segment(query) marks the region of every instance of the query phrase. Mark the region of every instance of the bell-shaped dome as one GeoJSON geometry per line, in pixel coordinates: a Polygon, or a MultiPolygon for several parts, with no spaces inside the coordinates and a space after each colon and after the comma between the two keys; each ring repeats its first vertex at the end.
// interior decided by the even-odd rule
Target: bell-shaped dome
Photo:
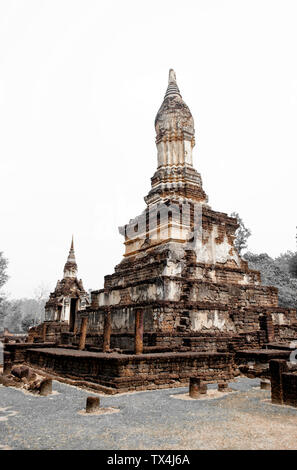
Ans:
{"type": "Polygon", "coordinates": [[[170,69],[169,74],[168,87],[162,104],[155,118],[156,140],[157,143],[163,140],[181,139],[192,141],[192,145],[194,145],[194,121],[191,113],[188,107],[183,100],[176,82],[176,76],[174,70],[170,69]]]}

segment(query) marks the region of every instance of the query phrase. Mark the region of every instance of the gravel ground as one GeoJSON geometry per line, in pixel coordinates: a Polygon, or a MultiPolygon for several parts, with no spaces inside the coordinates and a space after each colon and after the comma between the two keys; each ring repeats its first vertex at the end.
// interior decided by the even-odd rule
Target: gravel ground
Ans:
{"type": "MultiPolygon", "coordinates": [[[[201,400],[180,400],[172,398],[172,395],[184,393],[188,390],[184,388],[132,393],[113,396],[101,395],[101,406],[120,408],[118,413],[102,415],[84,415],[79,413],[85,406],[86,398],[90,392],[54,381],[53,386],[56,393],[47,397],[34,396],[16,389],[0,386],[0,449],[106,449],[111,450],[134,449],[297,449],[297,409],[290,407],[283,407],[270,404],[270,392],[260,390],[258,380],[241,378],[229,385],[237,392],[220,397],[201,400]]],[[[216,388],[212,384],[209,389],[216,388]]]]}

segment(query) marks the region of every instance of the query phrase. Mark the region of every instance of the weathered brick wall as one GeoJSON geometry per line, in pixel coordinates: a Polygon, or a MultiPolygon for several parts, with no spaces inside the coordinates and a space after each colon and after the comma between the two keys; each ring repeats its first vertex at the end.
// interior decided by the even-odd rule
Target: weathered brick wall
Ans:
{"type": "Polygon", "coordinates": [[[60,349],[28,349],[26,356],[26,361],[33,366],[55,372],[60,375],[90,381],[121,390],[125,390],[158,388],[164,386],[176,386],[186,383],[191,376],[200,376],[208,382],[216,382],[220,380],[231,381],[234,377],[234,355],[230,354],[202,353],[169,353],[138,355],[114,355],[116,356],[75,351],[67,351],[60,349]]]}
{"type": "MultiPolygon", "coordinates": [[[[34,343],[8,343],[4,345],[4,369],[10,369],[13,364],[22,363],[26,361],[27,355],[27,350],[34,348],[40,348],[40,344],[34,343]]],[[[55,343],[44,343],[43,345],[50,347],[50,346],[54,346],[55,343]]]]}
{"type": "MultiPolygon", "coordinates": [[[[125,333],[112,333],[110,339],[110,348],[113,349],[117,348],[118,349],[125,350],[134,351],[134,346],[135,334],[127,332],[125,333]]],[[[86,339],[86,349],[93,348],[102,349],[103,345],[103,334],[92,333],[88,333],[86,339]]],[[[156,342],[155,333],[145,333],[143,337],[143,342],[144,346],[155,346],[156,342]]],[[[78,346],[79,342],[79,333],[72,341],[72,345],[78,346]]],[[[70,344],[66,342],[62,344],[70,344]]]]}
{"type": "Polygon", "coordinates": [[[28,343],[34,342],[38,343],[49,342],[56,342],[61,343],[62,334],[68,331],[69,329],[68,323],[64,322],[50,321],[45,321],[35,327],[30,328],[28,335],[28,340],[27,338],[28,343]]]}
{"type": "Polygon", "coordinates": [[[239,351],[248,348],[254,349],[261,348],[265,341],[266,336],[264,332],[258,331],[255,332],[230,335],[218,334],[208,334],[206,333],[195,336],[191,335],[183,338],[183,345],[189,347],[193,351],[215,351],[226,352],[239,351]]]}
{"type": "Polygon", "coordinates": [[[282,325],[274,324],[274,333],[275,339],[276,339],[281,342],[285,342],[287,343],[291,341],[297,340],[297,325],[282,325]]]}
{"type": "MultiPolygon", "coordinates": [[[[234,255],[226,262],[217,262],[213,264],[197,261],[198,255],[194,250],[186,250],[180,245],[175,245],[172,251],[166,244],[141,255],[127,257],[115,269],[115,273],[105,277],[105,290],[95,291],[92,295],[92,307],[89,311],[89,333],[102,333],[106,308],[111,309],[112,332],[134,333],[134,321],[136,309],[140,308],[144,310],[144,332],[153,331],[167,333],[164,337],[164,348],[170,343],[170,334],[180,332],[187,333],[194,332],[198,334],[207,331],[219,336],[221,332],[233,334],[245,334],[254,335],[252,340],[247,342],[246,347],[263,344],[263,330],[265,334],[267,343],[279,339],[283,341],[287,338],[295,336],[290,326],[297,321],[296,312],[292,313],[289,309],[280,309],[279,313],[277,288],[261,285],[260,273],[249,269],[247,263],[234,255]],[[279,317],[282,323],[275,328],[279,317]],[[109,307],[105,302],[109,295],[109,307]],[[283,327],[287,324],[287,332],[283,327]]],[[[233,243],[234,220],[229,218],[224,214],[207,211],[203,214],[207,240],[211,235],[215,223],[217,232],[215,244],[226,243],[226,236],[231,247],[233,243]]],[[[214,346],[209,344],[209,350],[213,350],[214,346]]]]}

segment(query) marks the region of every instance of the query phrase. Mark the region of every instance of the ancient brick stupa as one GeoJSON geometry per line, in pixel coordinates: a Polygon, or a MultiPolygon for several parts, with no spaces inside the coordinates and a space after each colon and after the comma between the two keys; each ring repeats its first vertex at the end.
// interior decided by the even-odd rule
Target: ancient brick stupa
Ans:
{"type": "MultiPolygon", "coordinates": [[[[296,312],[278,307],[278,296],[276,288],[261,285],[260,273],[250,270],[246,261],[241,258],[234,246],[235,233],[238,226],[236,219],[211,209],[204,191],[200,174],[194,169],[192,153],[195,143],[194,121],[191,112],[183,100],[176,82],[175,72],[170,69],[168,88],[155,120],[158,167],[152,179],[152,187],[145,199],[147,207],[142,214],[129,222],[121,231],[125,238],[125,252],[123,261],[116,266],[114,274],[105,277],[104,289],[92,292],[92,303],[88,310],[89,317],[87,342],[100,345],[106,316],[109,315],[108,325],[112,335],[111,345],[133,350],[135,323],[139,328],[141,338],[143,329],[144,346],[177,349],[188,346],[193,350],[208,351],[229,350],[235,347],[254,347],[273,340],[276,335],[286,335],[285,326],[296,319],[296,312]]],[[[138,352],[142,351],[141,339],[139,344],[138,352]]]]}
{"type": "Polygon", "coordinates": [[[120,230],[125,238],[125,256],[113,274],[105,277],[104,289],[92,292],[91,304],[82,309],[86,294],[76,276],[76,264],[72,245],[65,268],[63,280],[59,282],[47,305],[47,321],[41,325],[26,345],[7,345],[4,356],[5,371],[20,359],[30,365],[63,376],[108,393],[178,386],[201,379],[207,383],[230,381],[252,362],[263,368],[271,358],[289,358],[290,348],[284,344],[297,337],[297,324],[296,311],[279,307],[277,288],[262,285],[259,272],[250,270],[247,263],[239,255],[234,246],[235,233],[238,226],[236,219],[210,209],[200,176],[193,166],[192,152],[195,144],[194,122],[190,110],[184,102],[177,85],[174,71],[170,69],[168,86],[163,102],[155,120],[158,167],[152,179],[152,188],[145,198],[146,208],[141,214],[120,230]],[[32,345],[32,340],[40,345],[32,345]]]}

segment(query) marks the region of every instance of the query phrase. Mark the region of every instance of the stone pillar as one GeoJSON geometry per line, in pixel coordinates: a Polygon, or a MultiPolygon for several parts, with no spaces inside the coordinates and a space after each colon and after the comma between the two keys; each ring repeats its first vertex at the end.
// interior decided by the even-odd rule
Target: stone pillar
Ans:
{"type": "Polygon", "coordinates": [[[189,395],[190,397],[195,399],[200,397],[200,395],[204,395],[207,394],[207,384],[203,382],[202,381],[200,378],[196,377],[192,377],[190,378],[189,389],[189,395]]]}
{"type": "Polygon", "coordinates": [[[190,378],[189,389],[189,396],[192,398],[199,398],[200,395],[199,390],[200,383],[200,379],[196,377],[192,377],[190,378]]]}
{"type": "Polygon", "coordinates": [[[79,350],[84,350],[85,348],[86,339],[87,329],[88,317],[83,315],[81,323],[80,335],[79,346],[79,350]]]}
{"type": "Polygon", "coordinates": [[[52,379],[43,379],[40,384],[39,388],[39,392],[41,396],[46,396],[50,394],[52,394],[52,379]]]}
{"type": "Polygon", "coordinates": [[[86,413],[90,413],[98,411],[100,406],[100,399],[99,397],[89,396],[87,397],[86,406],[86,413]]]}
{"type": "Polygon", "coordinates": [[[271,313],[267,313],[269,314],[266,314],[266,326],[267,340],[269,343],[274,341],[275,340],[274,327],[273,321],[271,313]]]}
{"type": "Polygon", "coordinates": [[[265,390],[270,390],[271,387],[270,382],[269,380],[261,380],[260,383],[260,389],[265,390]]]}
{"type": "Polygon", "coordinates": [[[44,344],[46,342],[46,338],[47,326],[45,322],[43,325],[42,334],[44,344]]]}
{"type": "Polygon", "coordinates": [[[105,316],[104,323],[104,328],[103,347],[103,352],[107,352],[110,348],[111,327],[111,311],[109,308],[105,316]]]}
{"type": "Polygon", "coordinates": [[[135,354],[142,354],[143,352],[143,310],[139,308],[136,312],[135,319],[135,354]]]}
{"type": "Polygon", "coordinates": [[[224,382],[219,382],[218,385],[218,391],[223,392],[228,392],[229,390],[229,388],[228,383],[224,382]]]}
{"type": "Polygon", "coordinates": [[[274,331],[274,326],[272,317],[271,313],[265,313],[264,315],[260,317],[260,328],[264,330],[266,334],[266,338],[268,343],[273,342],[275,338],[274,331]]]}
{"type": "Polygon", "coordinates": [[[269,360],[269,365],[271,380],[271,402],[277,404],[283,404],[283,392],[282,377],[282,373],[288,371],[287,361],[279,359],[269,360]]]}

